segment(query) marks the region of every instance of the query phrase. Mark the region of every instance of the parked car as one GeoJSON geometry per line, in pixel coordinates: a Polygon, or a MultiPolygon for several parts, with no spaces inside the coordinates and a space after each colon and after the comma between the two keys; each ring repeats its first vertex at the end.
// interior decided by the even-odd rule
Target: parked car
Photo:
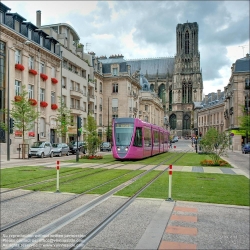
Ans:
{"type": "Polygon", "coordinates": [[[69,150],[70,153],[75,154],[77,151],[78,149],[80,153],[81,152],[85,154],[86,152],[86,146],[85,142],[78,142],[78,146],[77,143],[77,142],[72,143],[74,144],[69,144],[70,149],[69,150]]]}
{"type": "Polygon", "coordinates": [[[250,142],[248,142],[248,143],[242,146],[242,153],[245,154],[250,153],[250,142]]]}
{"type": "Polygon", "coordinates": [[[171,141],[173,143],[178,142],[178,138],[179,140],[178,136],[174,136],[171,141]]]}
{"type": "Polygon", "coordinates": [[[50,142],[46,142],[38,141],[39,142],[34,142],[31,146],[29,150],[29,158],[31,158],[33,156],[44,158],[45,157],[53,157],[53,155],[52,146],[50,142]]]}
{"type": "Polygon", "coordinates": [[[56,155],[61,157],[63,155],[67,155],[68,157],[69,153],[69,149],[70,150],[68,145],[65,143],[55,143],[51,145],[53,146],[52,147],[53,155],[56,156],[56,155]]]}
{"type": "Polygon", "coordinates": [[[100,146],[100,151],[111,151],[111,143],[109,142],[102,142],[100,146]]]}

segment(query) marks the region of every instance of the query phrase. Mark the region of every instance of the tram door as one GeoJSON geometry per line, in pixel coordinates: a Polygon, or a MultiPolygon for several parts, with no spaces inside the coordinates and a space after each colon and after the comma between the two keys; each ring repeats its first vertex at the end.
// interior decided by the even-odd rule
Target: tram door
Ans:
{"type": "Polygon", "coordinates": [[[50,141],[52,144],[55,143],[55,131],[56,130],[52,129],[50,131],[50,141]]]}

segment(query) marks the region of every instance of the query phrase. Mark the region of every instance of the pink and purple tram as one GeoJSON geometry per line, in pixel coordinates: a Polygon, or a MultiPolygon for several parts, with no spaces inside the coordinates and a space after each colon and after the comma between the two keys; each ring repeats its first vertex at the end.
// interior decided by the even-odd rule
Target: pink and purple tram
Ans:
{"type": "Polygon", "coordinates": [[[112,149],[113,157],[117,159],[125,160],[130,159],[140,159],[152,156],[160,153],[167,152],[169,147],[169,131],[166,130],[160,127],[143,121],[137,118],[113,118],[112,135],[113,144],[112,149]]]}

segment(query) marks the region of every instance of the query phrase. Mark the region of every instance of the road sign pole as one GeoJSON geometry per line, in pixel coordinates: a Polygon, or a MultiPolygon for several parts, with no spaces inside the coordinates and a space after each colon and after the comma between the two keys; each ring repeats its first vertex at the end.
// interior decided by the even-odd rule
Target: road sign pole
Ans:
{"type": "Polygon", "coordinates": [[[56,165],[57,173],[57,190],[56,191],[57,193],[60,192],[59,189],[59,172],[60,168],[59,163],[61,162],[57,161],[57,167],[56,165]]]}
{"type": "Polygon", "coordinates": [[[168,191],[168,197],[167,201],[173,201],[172,197],[171,199],[172,187],[172,165],[169,165],[169,191],[168,189],[169,193],[168,191]]]}

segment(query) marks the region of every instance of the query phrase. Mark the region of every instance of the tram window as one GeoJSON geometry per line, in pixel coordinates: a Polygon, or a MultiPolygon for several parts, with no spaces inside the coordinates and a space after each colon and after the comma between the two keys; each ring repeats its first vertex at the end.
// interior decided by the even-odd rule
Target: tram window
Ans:
{"type": "Polygon", "coordinates": [[[146,128],[144,128],[144,146],[147,147],[151,147],[151,133],[150,129],[146,128]]]}
{"type": "Polygon", "coordinates": [[[142,147],[142,128],[136,128],[134,140],[134,142],[133,146],[142,147]]]}
{"type": "Polygon", "coordinates": [[[159,144],[159,135],[158,131],[154,131],[154,146],[158,146],[159,144]]]}

